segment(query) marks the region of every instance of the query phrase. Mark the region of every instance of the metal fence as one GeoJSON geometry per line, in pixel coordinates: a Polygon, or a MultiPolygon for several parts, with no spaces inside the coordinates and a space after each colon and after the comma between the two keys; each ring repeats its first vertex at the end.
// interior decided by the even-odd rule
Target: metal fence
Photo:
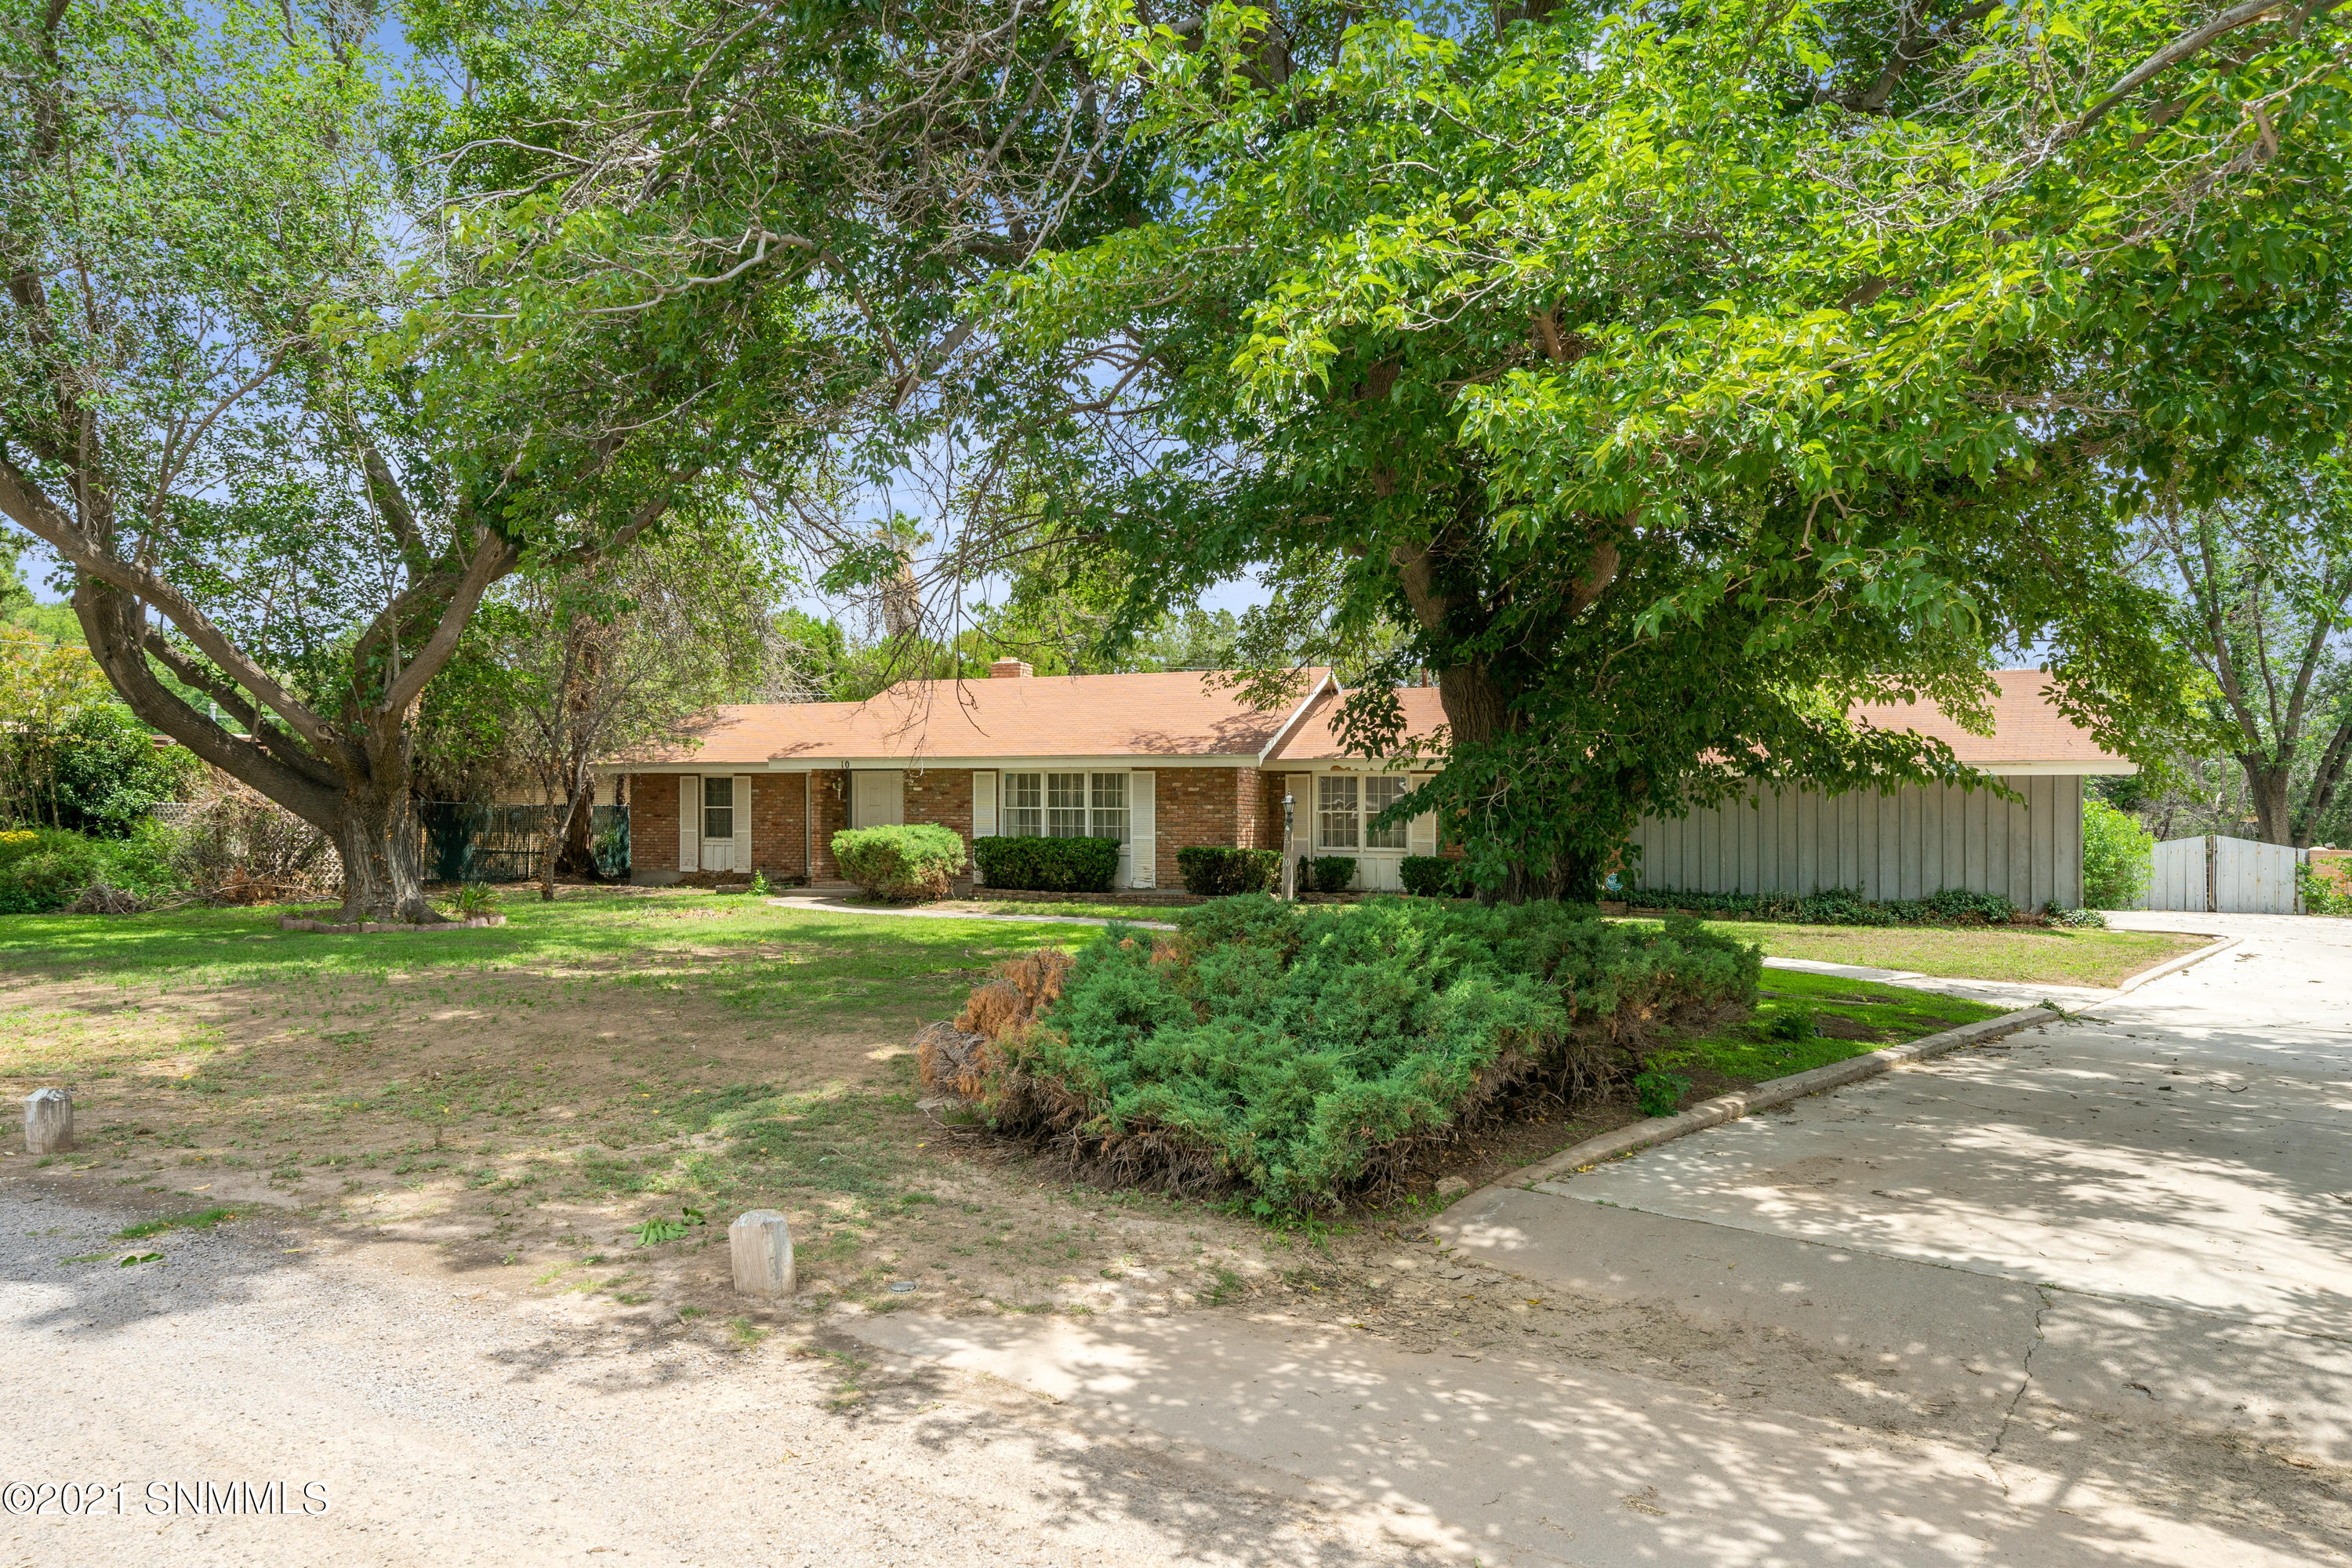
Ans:
{"type": "MultiPolygon", "coordinates": [[[[552,812],[541,805],[427,802],[420,807],[425,834],[425,865],[427,880],[452,882],[528,880],[540,875],[552,812]]],[[[593,806],[589,840],[599,874],[614,877],[625,876],[629,868],[628,806],[623,805],[593,806]]]]}

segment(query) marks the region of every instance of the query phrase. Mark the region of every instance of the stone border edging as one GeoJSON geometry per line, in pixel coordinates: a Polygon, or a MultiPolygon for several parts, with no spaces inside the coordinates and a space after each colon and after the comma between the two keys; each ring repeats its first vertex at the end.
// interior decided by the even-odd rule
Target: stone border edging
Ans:
{"type": "MultiPolygon", "coordinates": [[[[2243,937],[2208,932],[2188,931],[2175,934],[2209,935],[2216,938],[2205,946],[2182,954],[2128,978],[2114,990],[2116,997],[2126,995],[2145,984],[2187,968],[2242,943],[2243,937]]],[[[2105,1005],[2105,999],[2090,1005],[2105,1005]]]]}
{"type": "MultiPolygon", "coordinates": [[[[1587,1140],[1490,1183],[1486,1190],[1537,1187],[1555,1177],[1738,1119],[1754,1111],[1883,1074],[1894,1068],[2061,1017],[2054,1009],[2035,1005],[1756,1085],[1750,1089],[1720,1095],[1672,1117],[1649,1119],[1587,1140]]],[[[1465,1204],[1478,1194],[1474,1193],[1456,1202],[1465,1204]]]]}
{"type": "Polygon", "coordinates": [[[482,929],[504,925],[508,919],[503,913],[469,917],[428,925],[407,922],[364,922],[337,923],[291,916],[281,916],[279,922],[281,930],[322,934],[361,934],[438,931],[464,929],[482,929]]]}

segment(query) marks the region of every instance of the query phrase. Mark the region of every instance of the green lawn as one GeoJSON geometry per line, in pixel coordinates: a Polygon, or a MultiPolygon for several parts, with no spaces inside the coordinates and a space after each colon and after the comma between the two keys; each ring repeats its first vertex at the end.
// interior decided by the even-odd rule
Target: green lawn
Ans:
{"type": "Polygon", "coordinates": [[[1758,1009],[1752,1018],[1674,1045],[1693,1063],[1733,1079],[1750,1083],[1790,1075],[2001,1014],[2005,1009],[1947,995],[1796,971],[1767,970],[1763,975],[1758,1009]],[[1798,1040],[1776,1037],[1772,1026],[1790,1014],[1810,1014],[1823,1033],[1798,1040]]]}
{"type": "Polygon", "coordinates": [[[1854,927],[1710,920],[1708,929],[1761,947],[1768,955],[1829,962],[1951,977],[2110,988],[2135,973],[2203,944],[2210,939],[2176,933],[2033,928],[1854,927]]]}

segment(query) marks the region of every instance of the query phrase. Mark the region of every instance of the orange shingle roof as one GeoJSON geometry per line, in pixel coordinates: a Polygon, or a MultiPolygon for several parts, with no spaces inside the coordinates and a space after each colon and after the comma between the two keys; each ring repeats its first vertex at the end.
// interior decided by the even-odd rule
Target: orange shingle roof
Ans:
{"type": "MultiPolygon", "coordinates": [[[[1201,671],[1070,677],[1052,676],[904,683],[866,702],[747,705],[720,708],[697,736],[699,745],[665,749],[621,760],[654,764],[688,763],[724,765],[858,761],[918,763],[965,759],[1085,757],[1255,760],[1297,711],[1297,704],[1270,712],[1255,712],[1235,693],[1215,687],[1201,671]]],[[[1308,693],[1324,686],[1328,671],[1306,670],[1308,693]]]]}
{"type": "Polygon", "coordinates": [[[2048,675],[2040,669],[2011,669],[1992,672],[1998,690],[1990,704],[1995,728],[1990,736],[1968,732],[1936,706],[1921,702],[1860,706],[1853,717],[1881,729],[1911,731],[1947,742],[1961,763],[1979,769],[2005,763],[2028,765],[2079,763],[2097,771],[2130,771],[2130,763],[2105,752],[2090,732],[2074,725],[2047,699],[2048,675]]]}
{"type": "MultiPolygon", "coordinates": [[[[1305,703],[1262,714],[1198,672],[1003,678],[902,684],[867,702],[742,705],[718,709],[692,744],[615,759],[614,764],[743,766],[864,763],[886,766],[1045,758],[1223,759],[1276,766],[1354,761],[1335,728],[1343,694],[1324,670],[1311,669],[1305,703]]],[[[1930,703],[1872,705],[1856,709],[1855,717],[1880,728],[1909,731],[1945,741],[1969,766],[2083,764],[2085,771],[2127,771],[2130,764],[2107,753],[2046,700],[2043,671],[1995,671],[1994,733],[1971,734],[1930,703]]],[[[1407,738],[1430,738],[1446,721],[1435,687],[1401,689],[1407,738]]]]}
{"type": "MultiPolygon", "coordinates": [[[[1345,695],[1335,687],[1318,695],[1268,761],[1266,765],[1362,760],[1347,748],[1337,728],[1339,714],[1345,695]]],[[[1407,687],[1396,692],[1405,718],[1402,739],[1427,739],[1446,722],[1439,692],[1435,687],[1407,687]]]]}

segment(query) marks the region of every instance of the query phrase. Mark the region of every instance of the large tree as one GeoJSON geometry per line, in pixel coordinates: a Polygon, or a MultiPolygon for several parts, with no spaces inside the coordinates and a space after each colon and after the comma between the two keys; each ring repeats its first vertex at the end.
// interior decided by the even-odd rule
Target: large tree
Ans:
{"type": "MultiPolygon", "coordinates": [[[[2347,33],[2332,6],[2186,5],[1550,5],[1398,16],[1316,5],[1212,7],[1187,18],[1110,0],[1065,8],[1098,74],[1137,96],[1163,199],[1154,218],[1040,259],[1011,288],[1003,331],[1062,374],[1067,418],[998,425],[1009,470],[1054,475],[1053,519],[1152,565],[1135,612],[1267,560],[1292,629],[1339,640],[1392,622],[1411,632],[1386,673],[1436,672],[1452,765],[1400,810],[1444,809],[1496,894],[1587,892],[1637,817],[1792,776],[1853,788],[1969,774],[1942,747],[1849,722],[1854,700],[1918,690],[1979,715],[1989,663],[2040,648],[2061,705],[2126,749],[2179,710],[2185,673],[2161,645],[2162,608],[2126,571],[2129,517],[2149,493],[2210,495],[2221,478],[2181,458],[2260,435],[2293,446],[2329,437],[2352,399],[2347,335],[2347,33]]],[[[1360,738],[1393,743],[1396,704],[1376,680],[1350,713],[1360,738]]]]}
{"type": "MultiPolygon", "coordinates": [[[[491,586],[527,563],[548,572],[613,557],[678,508],[698,506],[723,469],[724,397],[662,369],[663,344],[681,337],[723,348],[727,325],[686,300],[660,309],[544,321],[530,314],[535,298],[500,274],[498,226],[467,224],[436,164],[387,156],[387,106],[362,39],[375,18],[364,8],[111,6],[58,0],[20,12],[0,37],[0,511],[52,547],[72,571],[74,611],[104,673],[138,717],[323,830],[339,845],[349,915],[426,921],[409,775],[419,700],[491,586]]],[[[768,330],[761,342],[788,353],[790,333],[768,330]]]]}
{"type": "Polygon", "coordinates": [[[2242,777],[2262,840],[2308,848],[2327,819],[2352,762],[2352,476],[2340,454],[2296,464],[2257,447],[2241,459],[2239,483],[2229,492],[2200,506],[2160,508],[2148,524],[2184,608],[2184,637],[2207,682],[2200,707],[2242,777]]]}

